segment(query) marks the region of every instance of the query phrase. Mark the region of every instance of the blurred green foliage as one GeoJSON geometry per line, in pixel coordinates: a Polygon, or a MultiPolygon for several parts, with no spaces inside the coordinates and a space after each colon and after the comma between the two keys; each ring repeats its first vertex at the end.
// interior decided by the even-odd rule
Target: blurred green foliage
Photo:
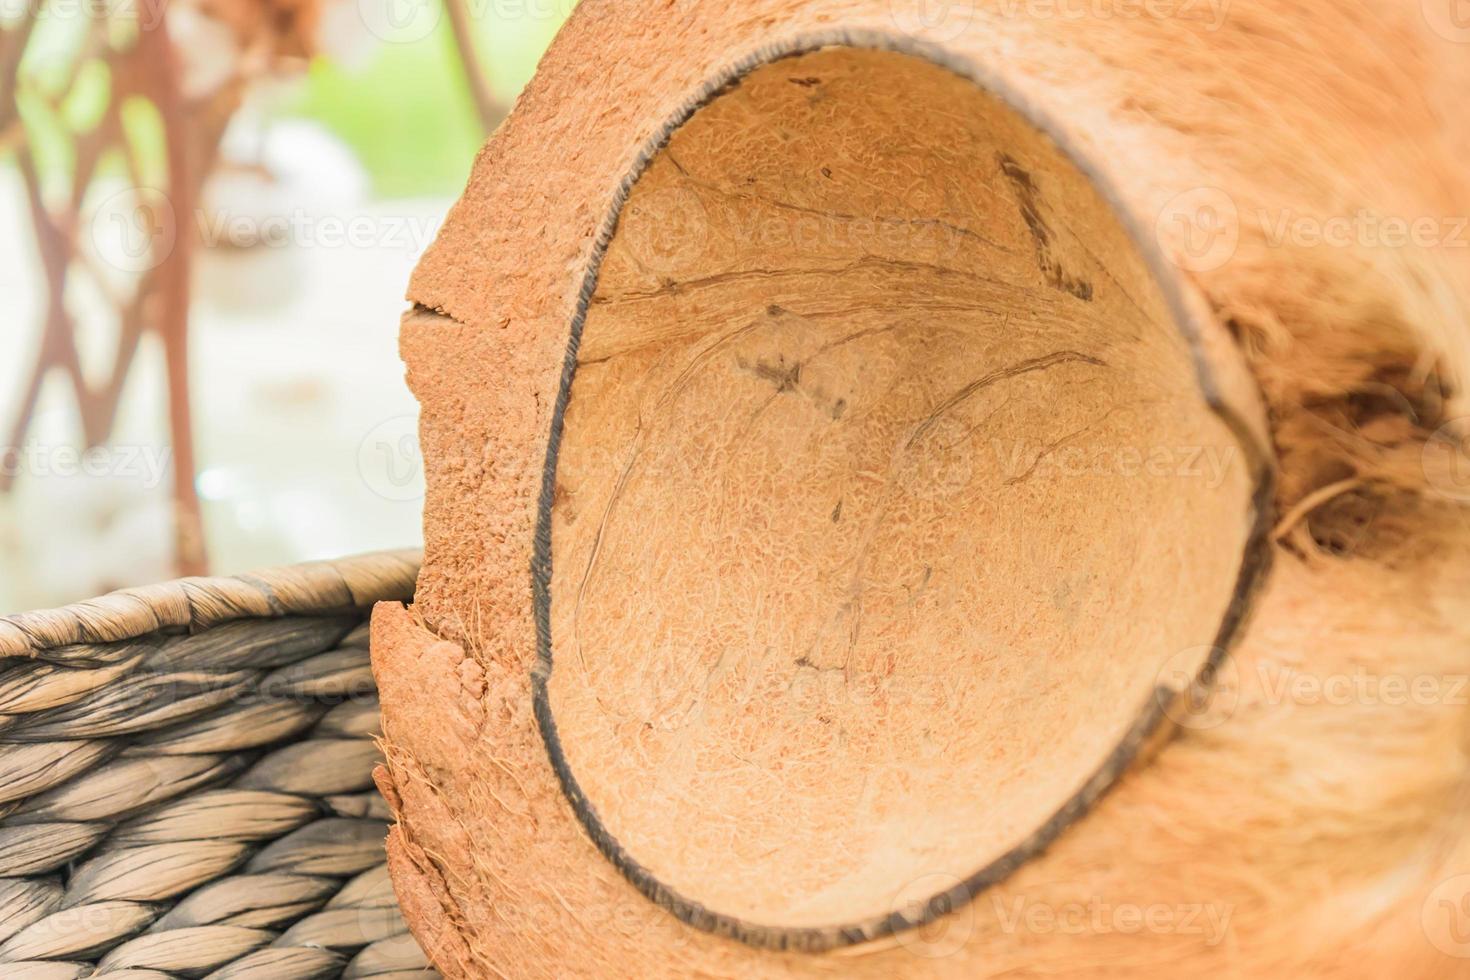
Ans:
{"type": "MultiPolygon", "coordinates": [[[[362,67],[346,67],[320,58],[312,64],[304,93],[286,109],[290,115],[319,120],[351,146],[371,176],[375,193],[382,197],[456,194],[465,183],[475,154],[485,137],[476,116],[446,19],[429,37],[412,44],[379,44],[362,67]]],[[[480,55],[494,92],[507,107],[534,71],[537,61],[561,23],[549,18],[494,19],[492,4],[476,22],[480,55]]]]}
{"type": "MultiPolygon", "coordinates": [[[[437,196],[456,194],[463,185],[484,135],[470,98],[447,18],[442,18],[432,35],[410,44],[377,43],[360,64],[342,65],[322,56],[312,61],[301,87],[274,110],[280,115],[317,120],[345,141],[362,161],[378,197],[437,196]]],[[[46,183],[63,188],[73,167],[71,134],[94,127],[111,95],[109,74],[99,59],[86,59],[72,78],[72,67],[85,42],[85,21],[43,18],[27,47],[22,73],[25,82],[15,96],[38,168],[46,183]]],[[[494,93],[508,107],[529,77],[561,22],[556,16],[527,16],[515,4],[472,3],[479,52],[494,93]]],[[[161,142],[147,113],[124,106],[124,127],[143,171],[150,177],[162,171],[161,142]]],[[[104,173],[120,167],[111,153],[104,161],[104,173]]],[[[134,28],[124,21],[109,28],[124,35],[134,28]]]]}

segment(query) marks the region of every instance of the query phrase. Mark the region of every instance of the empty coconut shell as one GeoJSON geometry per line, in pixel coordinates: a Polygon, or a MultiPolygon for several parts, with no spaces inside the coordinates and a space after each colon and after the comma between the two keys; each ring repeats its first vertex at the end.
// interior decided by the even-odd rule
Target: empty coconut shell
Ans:
{"type": "Polygon", "coordinates": [[[1470,256],[1448,240],[1454,214],[1470,211],[1469,124],[1447,113],[1470,64],[1413,4],[1148,10],[1129,17],[907,2],[587,3],[565,27],[414,276],[402,347],[423,412],[427,547],[414,608],[380,607],[372,641],[389,763],[378,777],[395,813],[389,860],[408,921],[447,976],[623,976],[1360,975],[1445,976],[1464,966],[1433,897],[1466,868],[1465,708],[1449,692],[1470,648],[1470,498],[1433,459],[1463,451],[1452,422],[1465,363],[1470,256]],[[1323,228],[1356,210],[1441,218],[1436,241],[1370,244],[1360,224],[1336,245],[1304,245],[1302,218],[1323,228]],[[1425,698],[1307,698],[1299,680],[1430,678],[1425,698]]]}

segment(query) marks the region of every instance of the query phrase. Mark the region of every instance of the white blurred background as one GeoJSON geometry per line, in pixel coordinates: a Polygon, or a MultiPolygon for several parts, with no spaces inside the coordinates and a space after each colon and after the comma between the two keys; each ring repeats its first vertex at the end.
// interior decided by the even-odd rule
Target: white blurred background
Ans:
{"type": "MultiPolygon", "coordinates": [[[[309,55],[251,71],[195,213],[178,223],[200,235],[192,260],[189,336],[196,474],[209,572],[232,573],[268,565],[419,544],[422,499],[414,401],[404,385],[396,335],[408,276],[462,185],[488,122],[472,97],[447,16],[427,0],[384,0],[388,5],[323,3],[309,55]]],[[[24,140],[48,194],[66,195],[68,138],[86,127],[87,103],[109,98],[48,79],[59,52],[76,60],[75,23],[58,9],[35,22],[10,100],[21,104],[19,132],[0,145],[0,428],[14,486],[0,497],[0,614],[46,607],[175,576],[174,495],[163,345],[147,332],[127,379],[112,435],[104,446],[87,454],[72,384],[63,371],[50,372],[24,440],[7,443],[42,342],[48,289],[14,140],[24,140]]],[[[97,268],[67,278],[66,298],[84,371],[97,383],[111,371],[118,344],[118,319],[106,298],[111,266],[126,266],[127,254],[109,255],[126,217],[107,210],[134,190],[127,168],[102,164],[87,195],[77,242],[97,268]]],[[[470,0],[464,6],[485,85],[503,113],[570,6],[552,0],[470,0]]],[[[220,63],[245,57],[209,4],[189,4],[170,16],[175,45],[190,47],[184,83],[202,91],[219,84],[220,63]]],[[[20,0],[0,0],[0,24],[14,33],[20,0]]]]}

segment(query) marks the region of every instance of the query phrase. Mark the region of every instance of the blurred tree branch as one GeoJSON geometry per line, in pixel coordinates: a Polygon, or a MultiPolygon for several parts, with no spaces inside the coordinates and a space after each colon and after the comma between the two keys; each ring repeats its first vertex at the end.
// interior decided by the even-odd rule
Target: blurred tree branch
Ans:
{"type": "Polygon", "coordinates": [[[486,134],[492,133],[507,113],[507,107],[496,98],[478,54],[474,38],[473,26],[464,0],[443,0],[449,18],[451,31],[470,93],[478,116],[486,134]]]}
{"type": "MultiPolygon", "coordinates": [[[[197,202],[218,155],[221,138],[250,78],[287,59],[301,63],[314,52],[310,41],[313,7],[296,3],[244,3],[209,9],[236,33],[241,49],[229,81],[204,94],[186,94],[184,58],[210,59],[214,54],[178,48],[168,28],[174,0],[139,0],[134,10],[93,3],[67,7],[67,18],[82,18],[68,62],[28,79],[23,68],[39,22],[52,12],[45,0],[29,0],[0,34],[0,153],[15,157],[45,280],[45,312],[35,356],[5,446],[20,448],[31,431],[46,380],[54,373],[64,375],[74,396],[85,446],[90,450],[112,440],[120,405],[144,336],[151,331],[163,345],[168,399],[168,427],[173,461],[174,553],[179,575],[201,574],[207,569],[201,512],[196,486],[188,350],[190,282],[197,202]],[[125,174],[127,202],[122,218],[147,238],[133,270],[108,269],[105,254],[86,247],[89,232],[96,238],[95,198],[110,159],[119,159],[125,174]],[[116,346],[101,378],[88,380],[79,349],[77,317],[69,303],[79,276],[103,298],[117,321],[116,346]],[[150,174],[124,121],[123,106],[129,100],[144,100],[158,111],[164,175],[150,174]],[[98,63],[110,81],[100,117],[85,123],[70,121],[64,110],[79,88],[84,69],[98,63]],[[66,143],[67,172],[57,174],[40,140],[33,145],[28,125],[32,109],[45,117],[66,143]]],[[[507,108],[495,95],[477,50],[470,11],[464,0],[443,0],[461,67],[479,120],[487,134],[506,116],[507,108]]],[[[14,474],[0,471],[0,494],[11,489],[14,474]]]]}
{"type": "Polygon", "coordinates": [[[13,27],[0,30],[0,151],[6,150],[24,138],[18,114],[18,105],[15,98],[21,61],[40,12],[41,0],[29,0],[17,24],[13,27]]]}
{"type": "MultiPolygon", "coordinates": [[[[10,431],[9,446],[20,447],[29,435],[45,379],[56,369],[65,374],[74,393],[86,448],[96,448],[111,438],[126,382],[145,330],[153,329],[164,343],[169,399],[169,427],[174,470],[175,562],[180,575],[203,574],[206,564],[200,508],[196,490],[187,362],[188,285],[193,205],[223,126],[190,127],[180,98],[175,59],[160,7],[157,19],[139,27],[131,41],[109,43],[105,15],[89,5],[82,41],[54,91],[30,93],[54,112],[74,93],[83,65],[100,60],[112,81],[107,103],[95,124],[76,132],[66,126],[73,158],[65,198],[50,201],[20,113],[23,59],[43,8],[40,0],[31,0],[16,25],[0,33],[0,148],[13,152],[24,190],[46,284],[46,312],[37,354],[10,431]],[[150,234],[146,263],[128,288],[119,289],[81,245],[88,193],[96,187],[99,167],[109,150],[117,152],[125,165],[136,202],[134,217],[145,217],[150,234]],[[117,345],[102,385],[91,384],[83,369],[76,340],[77,322],[67,303],[69,281],[85,274],[114,309],[118,326],[117,345]],[[140,194],[148,190],[135,147],[124,132],[119,107],[135,95],[151,101],[162,117],[167,180],[161,191],[174,216],[164,242],[156,234],[164,219],[140,194]],[[212,146],[205,154],[189,145],[201,137],[212,146]]],[[[0,475],[0,493],[10,490],[13,479],[9,471],[0,475]]]]}

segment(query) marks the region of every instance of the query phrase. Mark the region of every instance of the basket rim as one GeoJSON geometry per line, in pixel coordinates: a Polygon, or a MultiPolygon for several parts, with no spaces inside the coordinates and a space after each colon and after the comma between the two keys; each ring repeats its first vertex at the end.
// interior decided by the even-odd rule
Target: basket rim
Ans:
{"type": "Polygon", "coordinates": [[[59,647],[130,640],[165,629],[183,629],[191,633],[234,620],[269,618],[368,608],[378,601],[410,601],[413,597],[423,549],[402,549],[367,553],[343,558],[279,566],[231,576],[192,577],[125,589],[57,608],[0,616],[0,657],[31,657],[59,647]]]}

